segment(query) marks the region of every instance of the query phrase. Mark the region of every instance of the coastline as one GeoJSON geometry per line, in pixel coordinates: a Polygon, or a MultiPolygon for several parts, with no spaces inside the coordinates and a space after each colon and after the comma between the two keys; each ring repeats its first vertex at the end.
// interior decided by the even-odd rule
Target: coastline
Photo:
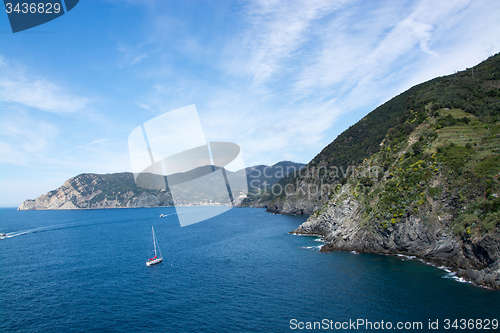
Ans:
{"type": "Polygon", "coordinates": [[[462,270],[451,267],[439,262],[426,259],[417,255],[411,255],[399,253],[387,253],[365,252],[359,252],[355,250],[324,250],[324,246],[328,244],[323,235],[317,234],[311,234],[297,233],[293,231],[288,233],[295,236],[316,237],[315,241],[321,242],[325,243],[320,246],[315,246],[305,247],[305,249],[318,249],[318,252],[334,252],[338,251],[343,252],[349,252],[355,255],[364,254],[369,254],[387,256],[399,258],[402,261],[414,260],[419,261],[422,263],[436,268],[447,273],[441,278],[449,278],[454,280],[459,283],[468,283],[473,285],[473,286],[493,291],[500,291],[500,289],[494,288],[490,286],[476,283],[465,274],[466,270],[462,270]]]}
{"type": "Polygon", "coordinates": [[[334,251],[349,252],[353,254],[360,254],[365,253],[369,254],[390,256],[404,258],[403,260],[417,260],[427,265],[431,265],[448,273],[450,278],[454,278],[457,282],[466,283],[470,283],[476,287],[483,288],[494,291],[500,291],[500,272],[492,270],[488,268],[481,269],[467,268],[461,268],[451,265],[450,262],[446,262],[442,260],[428,258],[416,253],[402,253],[395,251],[391,252],[369,251],[360,250],[359,246],[355,248],[353,247],[346,247],[339,249],[335,249],[332,243],[327,241],[325,235],[314,233],[302,233],[295,230],[288,233],[297,236],[308,236],[317,237],[326,243],[320,247],[319,252],[330,252],[334,251]]]}

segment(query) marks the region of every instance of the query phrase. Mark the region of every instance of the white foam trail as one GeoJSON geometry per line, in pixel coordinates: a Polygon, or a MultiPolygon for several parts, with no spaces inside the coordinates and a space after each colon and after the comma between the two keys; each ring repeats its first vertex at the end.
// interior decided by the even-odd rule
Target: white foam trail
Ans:
{"type": "Polygon", "coordinates": [[[29,233],[28,231],[24,232],[17,232],[7,233],[5,237],[6,238],[11,238],[16,236],[23,235],[29,233]]]}
{"type": "Polygon", "coordinates": [[[175,213],[171,213],[173,214],[166,214],[168,215],[162,214],[161,213],[159,217],[165,217],[173,215],[178,215],[175,213]]]}
{"type": "MultiPolygon", "coordinates": [[[[442,266],[438,266],[421,258],[417,258],[416,256],[411,256],[400,254],[395,254],[394,256],[400,257],[404,260],[411,260],[416,259],[425,264],[428,265],[435,267],[447,273],[448,274],[443,275],[442,278],[448,278],[453,279],[457,282],[464,283],[472,283],[472,281],[469,281],[461,277],[457,277],[455,272],[452,271],[450,267],[442,266]]],[[[352,254],[360,254],[355,251],[351,251],[352,254]]],[[[479,286],[487,289],[489,289],[488,288],[484,286],[479,286]]]]}
{"type": "Polygon", "coordinates": [[[412,256],[400,254],[396,254],[396,256],[403,258],[407,260],[411,260],[416,259],[416,256],[412,256]]]}
{"type": "Polygon", "coordinates": [[[7,233],[6,234],[6,238],[10,238],[14,237],[28,234],[48,231],[53,230],[57,230],[67,228],[85,226],[89,225],[93,225],[95,223],[73,222],[69,222],[71,223],[66,223],[41,227],[26,230],[7,233]]]}
{"type": "Polygon", "coordinates": [[[455,272],[449,272],[449,273],[443,276],[442,278],[449,278],[453,279],[457,282],[464,283],[472,283],[471,281],[465,280],[465,279],[461,277],[457,277],[455,272]]]}
{"type": "Polygon", "coordinates": [[[293,233],[289,233],[289,234],[297,236],[312,237],[320,237],[320,238],[324,236],[317,234],[305,234],[293,233]]]}
{"type": "Polygon", "coordinates": [[[425,260],[420,259],[420,261],[428,265],[430,265],[446,272],[446,274],[442,276],[442,278],[453,279],[457,282],[464,283],[472,283],[472,281],[469,281],[461,277],[457,277],[456,274],[456,272],[453,272],[450,267],[442,266],[437,266],[429,262],[423,261],[425,260]]]}
{"type": "Polygon", "coordinates": [[[300,247],[303,249],[315,249],[320,250],[322,246],[323,245],[318,245],[320,246],[310,246],[300,247]]]}
{"type": "Polygon", "coordinates": [[[444,266],[441,266],[437,268],[443,270],[448,273],[452,273],[452,272],[449,268],[444,266]]]}
{"type": "Polygon", "coordinates": [[[57,227],[61,227],[66,225],[64,224],[62,225],[56,225],[44,227],[34,228],[35,229],[30,229],[23,231],[11,232],[6,234],[6,238],[10,238],[22,235],[33,233],[41,232],[49,230],[54,229],[57,227]]]}

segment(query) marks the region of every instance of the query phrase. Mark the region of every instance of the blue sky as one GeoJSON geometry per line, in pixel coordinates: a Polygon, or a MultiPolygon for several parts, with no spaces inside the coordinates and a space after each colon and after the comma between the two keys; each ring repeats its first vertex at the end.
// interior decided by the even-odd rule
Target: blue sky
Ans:
{"type": "Polygon", "coordinates": [[[339,134],[376,107],[415,84],[473,66],[500,50],[500,2],[494,1],[248,1],[209,1],[83,0],[70,12],[55,20],[23,32],[12,34],[6,13],[0,16],[0,206],[18,206],[25,198],[32,198],[56,188],[69,178],[83,172],[106,173],[131,171],[127,141],[132,130],[144,122],[165,112],[195,103],[208,141],[228,141],[240,144],[246,165],[273,164],[281,160],[308,162],[339,134]]]}

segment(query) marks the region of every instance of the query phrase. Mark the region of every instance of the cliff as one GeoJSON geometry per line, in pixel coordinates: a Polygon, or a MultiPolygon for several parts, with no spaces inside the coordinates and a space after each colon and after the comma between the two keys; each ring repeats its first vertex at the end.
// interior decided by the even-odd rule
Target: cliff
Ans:
{"type": "Polygon", "coordinates": [[[381,227],[367,221],[366,214],[358,199],[350,194],[352,185],[345,185],[333,199],[292,233],[298,234],[321,235],[327,243],[322,247],[321,252],[334,251],[355,251],[359,253],[368,253],[393,255],[400,254],[416,257],[440,266],[450,267],[457,275],[473,282],[477,285],[481,285],[494,289],[500,290],[500,233],[498,229],[486,234],[473,237],[463,237],[453,232],[450,227],[453,223],[453,215],[446,210],[437,212],[430,210],[419,216],[406,216],[394,223],[381,227]]]}
{"type": "MultiPolygon", "coordinates": [[[[26,200],[19,206],[17,210],[71,209],[78,209],[89,208],[93,209],[110,208],[154,207],[159,206],[173,206],[173,201],[169,189],[146,189],[137,186],[132,173],[96,174],[87,173],[76,176],[68,180],[58,188],[40,196],[34,200],[30,199],[26,200]]],[[[271,186],[288,173],[302,168],[305,164],[284,161],[271,166],[261,165],[247,168],[234,172],[226,171],[229,179],[240,176],[242,172],[246,173],[249,192],[249,198],[246,205],[252,205],[252,196],[262,188],[266,188],[271,186]]],[[[186,179],[192,179],[202,175],[211,174],[212,166],[204,166],[186,173],[169,176],[169,182],[181,182],[186,179]]],[[[154,184],[156,177],[145,175],[145,181],[154,184]]],[[[199,202],[192,202],[186,199],[184,205],[199,204],[199,202]]],[[[193,194],[193,190],[186,188],[186,192],[193,194]]],[[[193,195],[189,195],[190,200],[193,200],[193,195]]],[[[212,198],[215,193],[211,193],[212,198]]],[[[152,184],[151,188],[156,187],[152,184]]]]}
{"type": "Polygon", "coordinates": [[[280,213],[311,214],[308,220],[293,232],[299,234],[321,234],[327,242],[321,251],[339,250],[386,254],[401,254],[415,256],[424,260],[449,267],[461,276],[477,284],[500,290],[500,60],[498,53],[475,67],[450,76],[438,78],[415,87],[386,103],[384,108],[378,108],[343,134],[326,148],[297,175],[280,180],[274,187],[281,187],[284,191],[273,190],[280,194],[267,197],[268,211],[280,213]],[[388,111],[398,115],[379,126],[372,122],[388,111]],[[372,139],[360,130],[369,122],[378,133],[372,139]],[[347,153],[340,151],[349,140],[354,144],[347,153]]]}
{"type": "Polygon", "coordinates": [[[118,173],[116,174],[81,174],[66,181],[63,185],[58,188],[40,196],[33,200],[29,199],[24,201],[18,208],[18,210],[70,209],[91,208],[95,209],[104,208],[124,208],[141,207],[164,206],[172,206],[173,203],[169,192],[158,190],[147,190],[137,187],[132,173],[118,173]]]}
{"type": "Polygon", "coordinates": [[[485,124],[495,124],[498,120],[499,99],[498,90],[500,86],[499,69],[500,56],[498,54],[475,66],[454,74],[433,79],[415,86],[388,101],[371,112],[358,122],[342,133],[331,143],[326,147],[298,173],[290,174],[279,181],[272,190],[261,196],[259,203],[267,207],[269,212],[285,214],[310,214],[315,211],[327,201],[328,196],[322,189],[325,184],[345,183],[348,178],[352,176],[353,170],[365,160],[380,150],[382,143],[390,131],[403,131],[398,134],[406,138],[411,134],[413,128],[404,128],[400,125],[407,119],[408,110],[421,108],[425,105],[432,103],[434,108],[454,108],[461,109],[475,116],[485,124]],[[307,193],[306,198],[302,193],[307,193]]]}

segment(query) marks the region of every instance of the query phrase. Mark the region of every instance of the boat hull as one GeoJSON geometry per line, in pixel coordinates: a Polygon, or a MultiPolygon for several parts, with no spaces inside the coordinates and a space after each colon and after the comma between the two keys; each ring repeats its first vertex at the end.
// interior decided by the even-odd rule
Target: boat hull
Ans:
{"type": "Polygon", "coordinates": [[[149,266],[157,264],[161,262],[162,262],[163,259],[161,258],[157,258],[157,259],[146,262],[146,265],[149,266]]]}

